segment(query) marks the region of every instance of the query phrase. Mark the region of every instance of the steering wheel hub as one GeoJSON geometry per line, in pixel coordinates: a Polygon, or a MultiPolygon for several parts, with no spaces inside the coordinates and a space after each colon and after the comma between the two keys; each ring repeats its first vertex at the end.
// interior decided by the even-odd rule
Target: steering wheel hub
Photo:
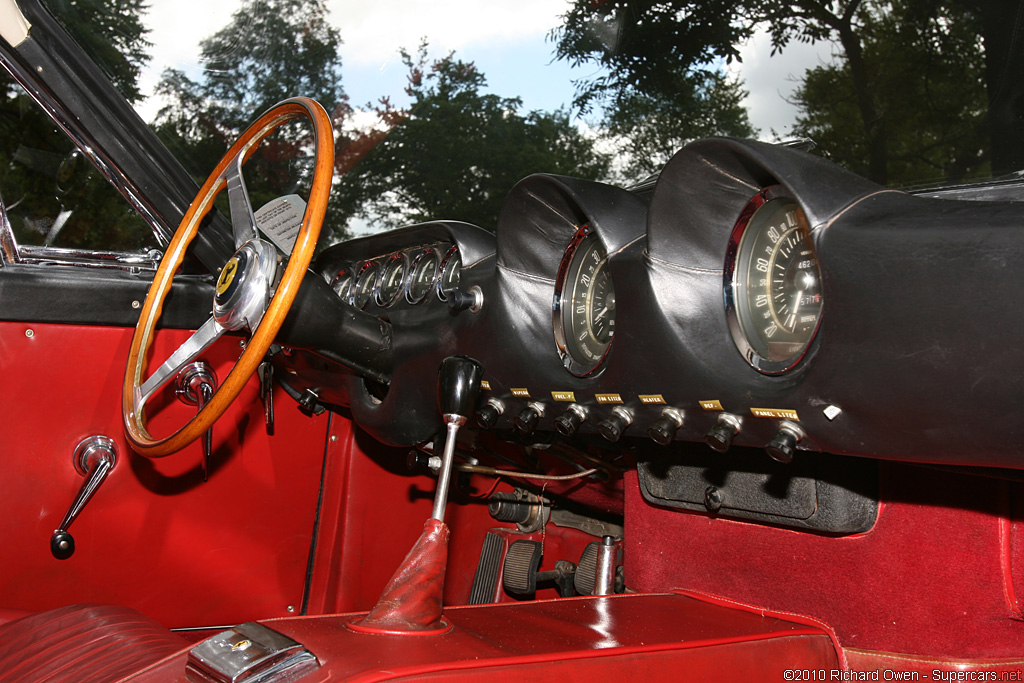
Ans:
{"type": "Polygon", "coordinates": [[[273,244],[256,238],[247,242],[232,256],[221,270],[216,285],[213,306],[213,317],[225,330],[254,329],[259,322],[271,297],[277,272],[277,253],[273,244]]]}

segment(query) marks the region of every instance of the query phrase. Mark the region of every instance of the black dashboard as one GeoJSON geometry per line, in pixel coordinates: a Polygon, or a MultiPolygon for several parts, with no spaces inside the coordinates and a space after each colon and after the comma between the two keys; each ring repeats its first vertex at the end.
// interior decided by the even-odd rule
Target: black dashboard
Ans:
{"type": "Polygon", "coordinates": [[[718,450],[735,445],[764,447],[780,461],[801,450],[914,461],[1022,468],[1024,433],[1024,323],[1013,302],[1024,284],[1024,234],[1019,203],[919,197],[873,184],[821,159],[786,147],[716,138],[688,145],[665,166],[652,193],[641,194],[599,183],[547,175],[529,176],[510,190],[494,235],[470,224],[436,221],[338,244],[322,252],[314,268],[345,306],[359,308],[388,326],[391,358],[388,378],[369,380],[334,354],[294,350],[277,360],[294,392],[310,391],[326,406],[345,407],[361,427],[386,444],[415,445],[432,439],[441,425],[436,406],[437,368],[444,357],[460,353],[478,359],[485,369],[479,417],[482,428],[621,441],[707,441],[718,450]]]}

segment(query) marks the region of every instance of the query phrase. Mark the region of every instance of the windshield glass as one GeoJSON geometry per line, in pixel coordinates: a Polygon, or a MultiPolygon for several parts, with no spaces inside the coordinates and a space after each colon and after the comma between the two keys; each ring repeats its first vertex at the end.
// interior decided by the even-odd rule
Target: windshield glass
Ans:
{"type": "MultiPolygon", "coordinates": [[[[904,188],[1011,177],[1024,166],[1023,42],[1018,40],[1022,2],[822,0],[772,1],[647,0],[476,2],[472,1],[240,0],[212,3],[207,0],[49,0],[47,4],[200,182],[237,134],[262,111],[285,96],[306,95],[322,103],[335,121],[337,178],[325,231],[328,242],[427,219],[466,220],[493,231],[504,196],[518,179],[535,172],[558,173],[628,185],[654,172],[687,141],[713,135],[749,137],[771,142],[795,141],[879,183],[904,188]]],[[[290,192],[304,179],[302,134],[284,132],[263,170],[265,198],[290,192]],[[288,165],[287,182],[271,166],[288,165]]]]}

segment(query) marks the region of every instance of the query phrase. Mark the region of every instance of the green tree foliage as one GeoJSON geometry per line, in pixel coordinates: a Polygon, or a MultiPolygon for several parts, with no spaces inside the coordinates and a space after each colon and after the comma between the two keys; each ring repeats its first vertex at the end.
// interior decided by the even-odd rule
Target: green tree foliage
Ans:
{"type": "MultiPolygon", "coordinates": [[[[294,96],[308,96],[324,105],[337,123],[350,112],[341,83],[340,32],[329,24],[325,0],[246,0],[224,27],[200,43],[203,71],[196,80],[181,70],[166,69],[156,91],[167,103],[159,112],[155,122],[157,133],[200,182],[210,173],[227,148],[259,114],[283,99],[294,96]]],[[[311,128],[300,125],[286,125],[261,145],[259,152],[246,164],[246,182],[254,209],[274,198],[303,189],[311,176],[311,128]]],[[[323,230],[344,235],[344,217],[331,206],[323,230]]]]}
{"type": "Polygon", "coordinates": [[[483,93],[487,81],[474,64],[456,59],[452,54],[429,63],[425,46],[421,46],[417,57],[402,53],[409,71],[407,91],[413,102],[408,110],[398,111],[386,101],[376,108],[381,119],[400,125],[372,128],[367,135],[376,138],[373,145],[356,145],[364,155],[340,181],[334,200],[356,214],[384,226],[441,218],[469,221],[493,231],[504,197],[515,182],[532,173],[545,172],[589,178],[603,178],[608,170],[608,158],[595,150],[595,141],[581,133],[564,111],[523,113],[521,100],[483,93]]]}
{"type": "MultiPolygon", "coordinates": [[[[628,120],[631,111],[613,101],[632,90],[665,103],[667,112],[675,100],[689,101],[692,97],[671,80],[689,73],[706,73],[721,61],[738,58],[738,43],[763,26],[770,34],[774,53],[794,42],[833,41],[839,49],[840,67],[813,69],[798,98],[817,107],[827,101],[830,91],[838,101],[833,113],[805,111],[803,130],[840,137],[843,126],[862,138],[856,145],[849,137],[825,142],[833,154],[846,147],[862,173],[882,184],[890,181],[890,164],[899,181],[917,164],[954,177],[978,166],[967,148],[981,141],[976,127],[966,133],[952,159],[939,160],[939,150],[924,151],[950,141],[953,125],[939,110],[969,116],[966,129],[977,123],[977,112],[987,105],[977,84],[980,77],[993,107],[988,112],[993,170],[999,173],[1024,165],[1024,87],[1018,74],[1024,65],[1024,41],[1016,40],[1022,4],[1019,0],[930,0],[885,2],[878,0],[609,0],[603,2],[576,0],[565,18],[565,26],[555,31],[556,55],[573,63],[596,63],[606,71],[580,81],[576,103],[584,108],[597,98],[613,98],[612,111],[620,108],[628,120]],[[905,105],[912,94],[930,99],[923,113],[905,105]],[[978,42],[969,36],[982,37],[986,67],[983,74],[978,72],[978,42]],[[923,135],[917,126],[938,123],[937,129],[923,135]],[[927,139],[920,143],[905,138],[917,135],[927,139]],[[1019,153],[1003,154],[1003,148],[1021,149],[1019,153]]],[[[643,125],[643,111],[635,118],[643,125]]]]}
{"type": "MultiPolygon", "coordinates": [[[[862,58],[871,85],[886,162],[885,176],[890,184],[935,180],[958,182],[987,170],[985,150],[988,140],[984,78],[984,54],[976,18],[954,3],[939,4],[863,2],[857,18],[863,43],[862,58]]],[[[859,111],[848,59],[833,65],[819,66],[808,71],[794,98],[802,109],[794,132],[815,139],[821,151],[860,174],[870,174],[871,153],[868,147],[869,137],[859,111]]]]}
{"type": "MultiPolygon", "coordinates": [[[[0,79],[0,189],[16,239],[20,245],[39,245],[94,250],[136,250],[156,246],[151,229],[20,87],[5,74],[0,79]]],[[[138,76],[147,59],[148,43],[142,17],[145,8],[142,0],[48,0],[47,6],[64,28],[93,58],[128,99],[139,100],[138,76]]]]}
{"type": "Polygon", "coordinates": [[[753,27],[738,22],[731,3],[690,0],[610,0],[603,2],[576,0],[564,18],[564,24],[552,32],[557,57],[577,66],[587,64],[601,68],[594,76],[578,80],[574,106],[584,114],[598,108],[605,112],[600,126],[629,152],[626,173],[633,175],[654,171],[675,151],[689,140],[715,135],[746,137],[756,134],[741,103],[745,93],[737,82],[723,75],[721,62],[738,57],[737,44],[750,35],[753,27]]]}

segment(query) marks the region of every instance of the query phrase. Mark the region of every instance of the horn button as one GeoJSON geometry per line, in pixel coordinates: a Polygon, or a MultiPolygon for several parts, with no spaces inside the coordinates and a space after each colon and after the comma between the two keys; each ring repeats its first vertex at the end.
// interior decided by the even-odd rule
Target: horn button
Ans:
{"type": "Polygon", "coordinates": [[[246,242],[227,262],[220,272],[216,285],[213,306],[213,315],[218,324],[228,330],[237,330],[243,328],[254,329],[265,311],[272,294],[277,271],[277,250],[270,242],[257,239],[246,242]]]}

